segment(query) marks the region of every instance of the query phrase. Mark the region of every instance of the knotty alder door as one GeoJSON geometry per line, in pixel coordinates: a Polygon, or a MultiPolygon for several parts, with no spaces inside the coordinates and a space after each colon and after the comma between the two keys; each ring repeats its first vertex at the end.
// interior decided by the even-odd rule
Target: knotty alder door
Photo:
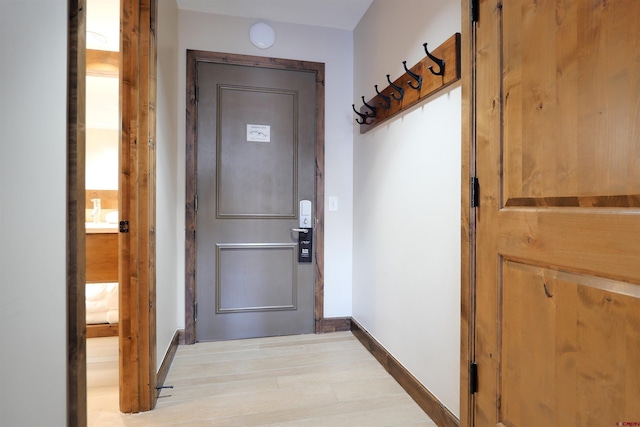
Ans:
{"type": "Polygon", "coordinates": [[[477,210],[475,353],[479,378],[472,414],[476,426],[548,427],[553,426],[614,426],[640,422],[640,24],[640,2],[633,0],[584,1],[580,0],[481,0],[476,30],[476,170],[480,185],[480,204],[477,210]]]}
{"type": "MultiPolygon", "coordinates": [[[[310,333],[314,331],[314,262],[298,263],[299,201],[308,199],[315,207],[315,177],[316,85],[315,72],[266,68],[220,63],[199,62],[197,70],[198,98],[197,121],[197,192],[198,196],[196,244],[197,250],[196,283],[197,307],[196,340],[205,341],[310,333]]],[[[313,232],[310,220],[309,233],[313,232]]]]}

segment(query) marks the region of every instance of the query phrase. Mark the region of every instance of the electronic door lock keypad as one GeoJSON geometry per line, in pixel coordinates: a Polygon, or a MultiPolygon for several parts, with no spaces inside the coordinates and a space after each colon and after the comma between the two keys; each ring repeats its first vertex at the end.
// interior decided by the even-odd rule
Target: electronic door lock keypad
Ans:
{"type": "Polygon", "coordinates": [[[311,228],[307,228],[302,232],[298,232],[298,263],[312,263],[312,251],[313,229],[311,228]]]}
{"type": "Polygon", "coordinates": [[[312,263],[312,241],[313,237],[312,218],[312,204],[310,200],[301,200],[299,204],[299,224],[300,228],[296,230],[298,233],[298,259],[299,263],[312,263]]]}

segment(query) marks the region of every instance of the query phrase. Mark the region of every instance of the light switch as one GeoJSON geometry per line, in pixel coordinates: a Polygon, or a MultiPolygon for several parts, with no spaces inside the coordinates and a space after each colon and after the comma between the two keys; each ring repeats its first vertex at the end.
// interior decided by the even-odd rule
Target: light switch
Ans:
{"type": "Polygon", "coordinates": [[[338,197],[334,196],[330,196],[329,199],[329,211],[338,211],[338,197]]]}

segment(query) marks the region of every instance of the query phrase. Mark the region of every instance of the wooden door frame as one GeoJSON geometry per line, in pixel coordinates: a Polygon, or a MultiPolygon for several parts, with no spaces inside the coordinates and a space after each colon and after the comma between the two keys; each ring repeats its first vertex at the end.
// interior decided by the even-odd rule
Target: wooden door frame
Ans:
{"type": "MultiPolygon", "coordinates": [[[[121,153],[127,156],[120,160],[121,176],[127,176],[126,197],[119,195],[120,218],[129,218],[129,233],[120,233],[120,264],[125,266],[119,277],[128,277],[128,292],[120,292],[120,323],[120,408],[122,412],[138,412],[152,409],[156,402],[155,255],[155,115],[156,89],[156,42],[155,31],[157,0],[121,0],[121,32],[122,36],[121,61],[121,92],[120,97],[122,116],[121,153]],[[123,374],[128,378],[127,382],[122,381],[123,374]],[[139,140],[149,142],[138,145],[139,140]]],[[[67,214],[66,247],[67,281],[67,425],[77,427],[87,426],[86,375],[85,259],[85,152],[86,0],[68,0],[68,62],[67,81],[68,85],[67,128],[67,214]]]]}
{"type": "Polygon", "coordinates": [[[185,272],[185,323],[184,344],[196,343],[195,326],[196,279],[196,220],[195,201],[196,197],[197,133],[197,107],[196,98],[197,64],[203,62],[288,70],[313,72],[316,76],[316,98],[315,167],[316,193],[315,214],[317,221],[315,228],[314,245],[315,268],[314,275],[314,317],[315,333],[323,333],[325,328],[324,309],[324,108],[325,104],[324,87],[324,63],[303,61],[192,50],[187,50],[186,91],[186,165],[185,272]]]}
{"type": "Polygon", "coordinates": [[[86,331],[85,286],[86,279],[85,262],[85,100],[85,77],[86,27],[85,0],[68,0],[68,39],[67,48],[68,52],[67,91],[67,169],[66,208],[67,212],[66,235],[66,293],[67,315],[67,426],[85,427],[87,422],[86,375],[86,331]]]}
{"type": "Polygon", "coordinates": [[[157,0],[121,0],[120,81],[120,93],[121,115],[119,209],[121,221],[128,221],[128,232],[119,232],[119,272],[120,282],[129,284],[119,288],[120,316],[119,332],[120,352],[120,410],[125,413],[135,413],[154,409],[157,400],[156,383],[156,353],[155,200],[156,153],[155,149],[156,95],[156,42],[157,0]]]}
{"type": "Polygon", "coordinates": [[[476,209],[471,206],[471,179],[475,174],[476,153],[475,134],[475,122],[476,118],[475,107],[475,25],[472,21],[472,13],[471,6],[473,2],[468,0],[462,0],[461,64],[462,68],[462,113],[461,190],[461,308],[460,383],[460,427],[470,427],[474,425],[473,415],[474,397],[470,393],[469,373],[470,365],[475,359],[475,239],[476,209]]]}

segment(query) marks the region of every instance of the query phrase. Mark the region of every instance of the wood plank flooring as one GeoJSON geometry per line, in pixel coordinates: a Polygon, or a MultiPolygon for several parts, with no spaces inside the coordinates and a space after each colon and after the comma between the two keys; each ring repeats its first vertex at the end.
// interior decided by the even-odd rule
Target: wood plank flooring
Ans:
{"type": "Polygon", "coordinates": [[[94,427],[131,426],[229,427],[234,426],[345,426],[354,427],[401,426],[406,427],[421,426],[430,427],[437,426],[429,418],[349,331],[328,334],[279,337],[197,344],[179,347],[165,384],[174,389],[163,389],[154,411],[131,415],[120,414],[117,408],[117,387],[114,396],[110,397],[106,387],[89,388],[89,425],[94,427]]]}

